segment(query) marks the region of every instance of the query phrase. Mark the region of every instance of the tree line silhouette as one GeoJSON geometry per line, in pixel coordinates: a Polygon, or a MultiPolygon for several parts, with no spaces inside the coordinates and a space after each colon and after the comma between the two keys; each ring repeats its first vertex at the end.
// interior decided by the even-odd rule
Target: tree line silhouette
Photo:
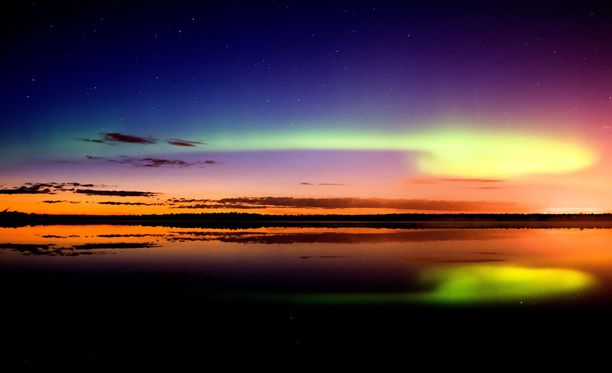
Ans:
{"type": "Polygon", "coordinates": [[[574,226],[612,227],[612,214],[518,214],[514,213],[492,214],[467,213],[453,214],[429,214],[425,213],[348,215],[339,214],[299,215],[273,215],[235,212],[221,213],[193,213],[130,215],[61,215],[26,213],[4,210],[0,215],[0,227],[15,227],[31,225],[80,225],[103,224],[126,225],[149,225],[187,227],[205,226],[210,227],[255,227],[272,226],[321,227],[330,226],[399,227],[441,226],[448,227],[503,227],[574,226]]]}

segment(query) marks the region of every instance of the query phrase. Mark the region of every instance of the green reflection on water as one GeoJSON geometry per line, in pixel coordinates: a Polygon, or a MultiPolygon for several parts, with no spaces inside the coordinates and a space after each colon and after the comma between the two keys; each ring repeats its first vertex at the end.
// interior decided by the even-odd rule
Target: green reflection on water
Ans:
{"type": "Polygon", "coordinates": [[[423,282],[436,284],[432,291],[422,294],[416,294],[417,299],[424,302],[455,303],[499,302],[541,299],[546,298],[555,298],[574,293],[592,287],[595,282],[594,278],[589,274],[575,270],[552,268],[531,268],[511,266],[472,265],[468,266],[445,268],[435,268],[425,271],[422,275],[423,282]]]}
{"type": "Polygon", "coordinates": [[[594,277],[587,273],[576,270],[556,268],[534,268],[511,266],[477,265],[467,265],[465,266],[439,267],[427,269],[421,273],[421,280],[424,285],[431,286],[430,290],[420,292],[404,293],[342,293],[287,295],[292,300],[305,303],[412,303],[435,304],[465,304],[506,303],[560,298],[581,292],[593,287],[595,283],[594,277]]]}

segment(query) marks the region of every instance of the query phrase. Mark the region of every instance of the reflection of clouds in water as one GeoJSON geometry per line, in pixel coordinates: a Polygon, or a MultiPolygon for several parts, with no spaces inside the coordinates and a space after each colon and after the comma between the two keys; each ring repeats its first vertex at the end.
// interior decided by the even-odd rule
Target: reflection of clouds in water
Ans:
{"type": "MultiPolygon", "coordinates": [[[[403,242],[454,241],[485,240],[493,240],[513,237],[514,233],[510,231],[484,231],[445,229],[435,230],[401,230],[366,232],[353,232],[347,231],[331,232],[327,231],[319,232],[306,231],[271,232],[242,230],[238,231],[213,231],[203,230],[175,231],[159,233],[111,233],[94,235],[90,238],[117,239],[153,239],[157,243],[145,242],[109,242],[76,244],[72,242],[18,243],[8,243],[0,244],[0,250],[17,252],[27,255],[70,256],[101,254],[100,250],[144,248],[158,246],[161,239],[170,242],[211,242],[272,245],[277,244],[369,244],[403,242]]],[[[36,234],[40,238],[61,240],[73,238],[85,238],[91,237],[76,234],[57,234],[36,234]]],[[[327,256],[308,256],[308,258],[327,258],[327,256]]],[[[431,259],[435,262],[455,262],[431,259]]]]}
{"type": "Polygon", "coordinates": [[[7,243],[0,243],[0,250],[12,251],[20,253],[24,255],[68,256],[91,255],[105,253],[98,250],[109,250],[132,249],[156,247],[154,243],[132,243],[118,242],[116,243],[91,243],[67,246],[58,246],[55,244],[29,244],[7,243]]]}
{"type": "MultiPolygon", "coordinates": [[[[547,246],[551,238],[559,240],[570,234],[580,239],[579,254],[586,255],[583,249],[585,233],[577,231],[550,231],[449,229],[297,228],[239,229],[235,230],[206,228],[84,226],[79,230],[66,226],[38,228],[7,229],[4,238],[0,242],[0,251],[36,256],[71,256],[118,253],[122,250],[156,247],[167,249],[161,253],[156,250],[139,251],[134,262],[123,262],[132,269],[135,264],[159,261],[165,269],[170,262],[183,272],[196,271],[200,274],[207,271],[229,283],[244,282],[252,286],[260,284],[270,291],[257,294],[260,299],[285,302],[392,304],[397,303],[454,305],[461,304],[514,304],[564,298],[581,294],[594,286],[596,281],[590,274],[562,267],[571,266],[565,258],[534,250],[547,246]],[[507,265],[519,260],[523,263],[534,263],[532,257],[561,268],[542,268],[507,265]],[[226,264],[231,262],[236,271],[226,271],[226,264]],[[335,244],[346,244],[329,250],[335,244]],[[245,250],[235,250],[244,244],[245,250]],[[175,249],[181,254],[173,257],[175,249]],[[182,260],[189,256],[189,264],[182,260]],[[382,244],[373,250],[374,244],[382,244]]],[[[607,243],[608,232],[600,231],[599,242],[607,243]]],[[[106,263],[104,258],[96,258],[96,263],[106,263]]],[[[236,288],[228,290],[233,294],[241,292],[236,288]]]]}
{"type": "Polygon", "coordinates": [[[50,234],[48,235],[43,235],[40,237],[45,238],[55,238],[59,239],[68,238],[77,238],[81,236],[77,235],[70,235],[66,236],[50,234]]]}
{"type": "Polygon", "coordinates": [[[237,243],[260,244],[282,244],[305,243],[344,243],[348,244],[361,243],[417,242],[439,241],[493,240],[514,237],[513,232],[499,231],[451,230],[403,230],[401,231],[368,233],[340,232],[313,232],[303,233],[299,232],[279,233],[257,232],[242,231],[236,232],[176,231],[174,236],[166,237],[168,241],[188,242],[186,241],[215,241],[237,243]]]}
{"type": "Polygon", "coordinates": [[[166,237],[166,235],[162,234],[99,234],[101,235],[97,235],[97,237],[104,238],[131,238],[138,237],[136,238],[145,237],[166,237]]]}

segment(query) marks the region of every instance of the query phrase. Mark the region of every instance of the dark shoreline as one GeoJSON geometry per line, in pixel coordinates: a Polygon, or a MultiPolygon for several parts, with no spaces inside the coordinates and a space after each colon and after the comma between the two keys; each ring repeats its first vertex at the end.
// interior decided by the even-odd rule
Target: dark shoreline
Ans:
{"type": "Polygon", "coordinates": [[[411,229],[426,228],[612,228],[612,214],[389,214],[367,215],[269,215],[245,213],[164,214],[158,215],[69,215],[29,214],[17,212],[2,212],[0,216],[0,227],[14,227],[44,225],[130,225],[153,226],[229,228],[288,227],[344,227],[399,228],[411,229]]]}

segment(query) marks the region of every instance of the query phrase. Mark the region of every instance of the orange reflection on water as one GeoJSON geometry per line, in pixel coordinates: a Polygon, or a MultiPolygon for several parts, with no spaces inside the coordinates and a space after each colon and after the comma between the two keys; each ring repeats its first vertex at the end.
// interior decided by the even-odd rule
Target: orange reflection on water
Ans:
{"type": "MultiPolygon", "coordinates": [[[[190,228],[114,225],[88,225],[74,226],[58,225],[54,226],[31,226],[15,228],[0,228],[0,242],[22,244],[49,244],[63,246],[118,242],[141,243],[153,243],[172,255],[186,250],[195,257],[203,253],[201,249],[213,246],[220,252],[231,252],[232,256],[250,256],[250,252],[255,251],[265,256],[278,256],[280,248],[292,256],[316,255],[365,255],[372,259],[399,260],[406,265],[423,265],[427,263],[488,262],[503,261],[537,266],[553,264],[586,267],[605,268],[612,263],[612,251],[608,248],[612,238],[612,229],[397,229],[375,228],[269,228],[235,229],[190,228]]],[[[148,251],[144,251],[138,255],[148,256],[148,251]]]]}
{"type": "Polygon", "coordinates": [[[220,283],[242,284],[269,289],[277,288],[352,291],[404,291],[417,288],[419,275],[433,268],[459,268],[463,266],[477,266],[543,269],[550,268],[584,272],[606,288],[612,283],[612,251],[608,248],[612,239],[612,229],[397,229],[375,228],[285,228],[223,229],[99,225],[78,226],[41,226],[14,228],[0,228],[0,264],[28,268],[45,268],[59,266],[63,269],[183,274],[209,277],[220,283]]]}

